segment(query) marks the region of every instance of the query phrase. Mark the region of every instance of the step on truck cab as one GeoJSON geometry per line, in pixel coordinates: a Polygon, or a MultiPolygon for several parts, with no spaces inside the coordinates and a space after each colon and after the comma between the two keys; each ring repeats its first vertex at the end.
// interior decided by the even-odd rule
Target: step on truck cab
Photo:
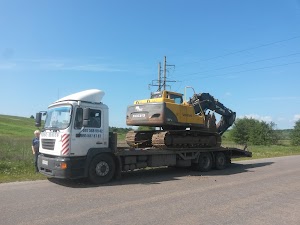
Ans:
{"type": "Polygon", "coordinates": [[[138,148],[127,147],[117,148],[117,134],[109,132],[109,113],[108,106],[103,103],[102,99],[105,93],[97,89],[92,89],[73,94],[62,98],[49,105],[48,110],[37,113],[36,118],[36,126],[41,127],[42,116],[46,116],[41,130],[40,141],[40,153],[38,159],[38,164],[39,172],[49,177],[68,179],[74,179],[87,177],[94,183],[99,184],[108,182],[115,176],[120,176],[121,171],[126,171],[148,167],[169,166],[190,167],[202,171],[207,171],[214,167],[218,169],[223,169],[230,161],[232,157],[251,157],[251,152],[234,148],[226,148],[220,147],[216,148],[180,149],[138,148]]]}

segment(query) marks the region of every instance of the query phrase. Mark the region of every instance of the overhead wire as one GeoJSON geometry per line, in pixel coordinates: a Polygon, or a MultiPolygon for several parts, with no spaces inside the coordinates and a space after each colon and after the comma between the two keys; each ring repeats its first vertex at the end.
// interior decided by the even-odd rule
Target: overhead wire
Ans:
{"type": "MultiPolygon", "coordinates": [[[[295,64],[299,64],[300,62],[299,60],[298,62],[294,62],[282,64],[275,65],[271,66],[267,66],[263,67],[250,69],[239,71],[226,73],[224,74],[208,76],[203,76],[191,79],[188,79],[189,81],[194,80],[201,78],[201,79],[208,78],[219,77],[223,77],[227,75],[229,75],[241,73],[253,71],[255,71],[259,70],[272,68],[286,66],[295,64]]],[[[186,80],[182,80],[183,82],[187,81],[187,78],[186,80]]]]}
{"type": "Polygon", "coordinates": [[[199,62],[208,61],[220,58],[223,58],[232,55],[244,52],[251,50],[252,50],[269,46],[284,42],[285,42],[300,38],[300,34],[299,36],[295,36],[290,38],[284,39],[277,41],[272,42],[248,48],[247,48],[240,50],[232,52],[227,53],[225,54],[212,57],[204,59],[199,60],[197,61],[180,64],[175,67],[181,67],[185,65],[199,63],[199,62]]]}
{"type": "Polygon", "coordinates": [[[227,69],[242,66],[252,64],[260,62],[263,62],[278,59],[285,58],[297,55],[300,55],[300,52],[296,52],[298,53],[293,53],[288,55],[280,56],[269,58],[258,60],[243,63],[227,66],[218,68],[209,70],[205,70],[193,73],[180,75],[181,76],[185,76],[183,77],[197,75],[203,73],[211,72],[214,71],[227,69]]]}
{"type": "MultiPolygon", "coordinates": [[[[277,44],[294,40],[300,38],[300,35],[280,40],[248,48],[224,54],[192,62],[185,63],[178,65],[176,65],[177,68],[189,64],[200,63],[198,62],[208,61],[221,58],[224,58],[228,56],[253,50],[266,47],[277,44]]],[[[297,55],[299,55],[300,53],[292,53],[292,54],[281,56],[274,57],[265,59],[257,60],[249,62],[242,63],[219,68],[197,72],[189,74],[181,75],[179,76],[190,76],[208,72],[220,70],[237,67],[250,64],[272,60],[289,57],[297,55]]],[[[251,71],[255,71],[265,69],[277,67],[280,67],[300,63],[300,62],[292,62],[290,63],[280,64],[278,65],[261,67],[239,71],[222,74],[218,75],[208,76],[201,76],[201,78],[205,78],[220,77],[232,74],[237,74],[251,71]]],[[[178,80],[175,82],[181,82],[180,86],[182,86],[183,82],[194,80],[198,79],[199,78],[196,78],[192,79],[178,80]]]]}

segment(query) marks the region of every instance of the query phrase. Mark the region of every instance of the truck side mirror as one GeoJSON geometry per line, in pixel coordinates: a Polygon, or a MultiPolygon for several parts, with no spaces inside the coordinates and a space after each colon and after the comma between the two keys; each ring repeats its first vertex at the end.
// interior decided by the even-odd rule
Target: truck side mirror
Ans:
{"type": "Polygon", "coordinates": [[[90,119],[90,108],[84,108],[83,111],[83,124],[84,128],[86,125],[87,127],[90,119]]]}
{"type": "Polygon", "coordinates": [[[41,112],[37,113],[36,114],[35,125],[36,127],[40,127],[41,126],[41,122],[42,114],[41,112]]]}

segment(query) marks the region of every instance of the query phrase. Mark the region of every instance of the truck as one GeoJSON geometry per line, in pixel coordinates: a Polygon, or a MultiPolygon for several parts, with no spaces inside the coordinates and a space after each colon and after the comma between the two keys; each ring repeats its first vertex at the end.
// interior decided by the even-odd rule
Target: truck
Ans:
{"type": "MultiPolygon", "coordinates": [[[[246,149],[224,147],[218,144],[213,141],[214,145],[202,144],[198,144],[186,145],[186,143],[174,146],[172,145],[148,145],[136,143],[132,143],[127,147],[118,147],[117,134],[109,131],[109,107],[102,101],[105,94],[104,91],[97,89],[90,89],[66,96],[61,98],[49,105],[47,111],[41,111],[36,114],[36,126],[41,127],[40,142],[38,161],[38,168],[40,173],[48,177],[64,179],[69,179],[88,178],[93,184],[103,184],[108,182],[115,178],[120,178],[123,171],[124,172],[151,167],[160,167],[164,166],[192,168],[199,171],[206,172],[214,168],[219,170],[224,169],[231,163],[231,159],[237,157],[251,157],[252,153],[246,149]],[[41,120],[45,116],[44,122],[41,120]]],[[[148,136],[148,131],[140,131],[138,136],[148,136]]],[[[186,126],[186,133],[191,132],[186,126]]],[[[141,106],[135,109],[140,110],[141,106]]],[[[128,107],[129,112],[132,107],[128,107]]],[[[210,143],[210,137],[207,143],[210,143]]],[[[173,136],[172,139],[178,138],[173,136]]],[[[192,142],[196,142],[193,138],[192,142]]]]}

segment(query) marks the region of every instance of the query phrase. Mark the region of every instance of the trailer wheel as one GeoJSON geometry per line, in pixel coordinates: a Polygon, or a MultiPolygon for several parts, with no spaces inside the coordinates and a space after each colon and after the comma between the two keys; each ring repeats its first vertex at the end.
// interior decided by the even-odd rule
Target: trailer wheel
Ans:
{"type": "Polygon", "coordinates": [[[114,160],[112,156],[107,154],[102,154],[95,156],[93,160],[91,162],[89,169],[89,179],[92,183],[97,184],[103,184],[108,182],[113,178],[115,171],[115,164],[114,160]]]}
{"type": "Polygon", "coordinates": [[[215,159],[215,165],[216,169],[221,170],[226,168],[227,162],[225,154],[222,152],[218,152],[217,154],[216,152],[215,159]]]}
{"type": "Polygon", "coordinates": [[[195,165],[195,169],[202,172],[206,172],[210,170],[211,170],[212,166],[212,157],[210,153],[200,153],[198,160],[198,164],[195,165]]]}

